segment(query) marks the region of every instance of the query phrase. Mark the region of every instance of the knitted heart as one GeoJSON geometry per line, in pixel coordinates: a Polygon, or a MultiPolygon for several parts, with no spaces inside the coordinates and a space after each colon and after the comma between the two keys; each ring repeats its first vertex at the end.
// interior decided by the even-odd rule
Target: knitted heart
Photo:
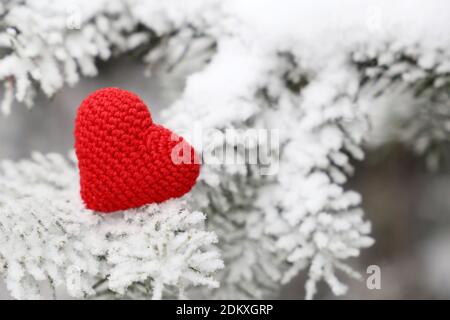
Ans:
{"type": "Polygon", "coordinates": [[[105,213],[137,207],[151,203],[159,203],[171,198],[180,197],[192,188],[199,174],[200,166],[194,150],[189,144],[166,128],[153,123],[150,113],[142,100],[136,94],[116,88],[105,88],[94,92],[83,101],[78,109],[75,126],[75,146],[80,175],[80,194],[87,208],[105,213]]]}

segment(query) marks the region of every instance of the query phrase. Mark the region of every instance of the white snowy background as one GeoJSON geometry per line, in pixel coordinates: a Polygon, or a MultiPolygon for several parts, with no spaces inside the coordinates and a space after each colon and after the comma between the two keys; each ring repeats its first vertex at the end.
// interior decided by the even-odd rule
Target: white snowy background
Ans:
{"type": "MultiPolygon", "coordinates": [[[[372,223],[372,236],[376,243],[363,251],[361,256],[350,264],[365,277],[365,268],[370,265],[380,265],[382,274],[382,290],[367,290],[365,281],[345,280],[349,288],[344,298],[368,299],[415,298],[450,298],[450,188],[449,157],[437,169],[430,171],[426,160],[404,145],[395,142],[386,152],[386,145],[398,128],[387,120],[395,112],[401,113],[414,104],[408,96],[397,94],[374,101],[369,97],[361,100],[371,116],[371,135],[365,147],[367,157],[361,162],[356,163],[355,173],[345,185],[350,189],[358,191],[361,195],[365,218],[372,223]]],[[[233,19],[246,22],[240,27],[251,30],[243,34],[243,42],[251,48],[288,48],[293,38],[305,69],[320,70],[322,65],[345,51],[351,51],[356,43],[363,42],[377,50],[379,43],[393,39],[404,44],[418,43],[425,48],[445,47],[450,55],[450,2],[444,0],[424,1],[359,1],[353,0],[331,1],[306,1],[236,0],[224,2],[234,24],[233,19]]],[[[49,98],[38,92],[33,108],[28,109],[21,103],[14,101],[9,116],[0,115],[0,159],[18,160],[29,157],[32,151],[67,153],[73,146],[73,125],[76,109],[82,99],[93,90],[107,86],[115,86],[136,92],[147,102],[156,121],[161,120],[160,111],[174,103],[181,95],[180,83],[171,81],[169,76],[157,74],[150,78],[145,76],[142,62],[127,55],[99,63],[97,76],[84,78],[72,87],[65,86],[49,98]]],[[[257,62],[248,61],[248,69],[233,68],[233,54],[237,63],[243,64],[240,47],[231,45],[222,61],[216,61],[216,72],[222,72],[228,80],[227,68],[235,72],[236,79],[252,77],[253,68],[260,68],[257,62]]],[[[298,299],[305,297],[304,284],[308,275],[300,274],[282,288],[277,298],[298,299]]],[[[336,298],[321,283],[316,298],[336,298]]],[[[323,74],[331,78],[342,70],[331,68],[323,74]]],[[[208,101],[221,107],[220,96],[207,97],[208,101]]],[[[10,298],[5,289],[1,289],[0,298],[10,298]]],[[[319,85],[316,95],[325,94],[319,85]]]]}

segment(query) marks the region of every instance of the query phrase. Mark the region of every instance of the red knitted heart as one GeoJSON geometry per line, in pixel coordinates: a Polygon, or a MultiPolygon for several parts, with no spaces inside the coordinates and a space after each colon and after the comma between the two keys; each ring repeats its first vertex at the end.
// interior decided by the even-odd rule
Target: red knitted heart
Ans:
{"type": "Polygon", "coordinates": [[[75,126],[75,145],[80,175],[80,194],[87,208],[97,211],[110,212],[138,207],[150,203],[159,203],[171,198],[182,196],[192,188],[199,174],[200,166],[194,150],[189,144],[166,128],[153,123],[150,113],[142,100],[133,93],[116,88],[105,88],[94,92],[83,101],[78,110],[75,126]],[[182,157],[182,164],[179,158],[172,162],[172,155],[182,157]]]}

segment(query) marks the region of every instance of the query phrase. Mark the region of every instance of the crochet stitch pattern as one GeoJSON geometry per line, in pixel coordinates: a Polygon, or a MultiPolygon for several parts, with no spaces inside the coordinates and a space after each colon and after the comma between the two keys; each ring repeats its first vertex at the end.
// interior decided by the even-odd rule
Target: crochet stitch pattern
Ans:
{"type": "Polygon", "coordinates": [[[172,198],[179,197],[190,191],[195,183],[200,171],[199,159],[194,150],[187,142],[164,127],[153,123],[150,112],[144,102],[136,94],[117,88],[104,88],[94,92],[83,100],[77,112],[75,124],[75,147],[80,175],[80,194],[87,208],[93,210],[106,213],[138,207],[152,203],[159,203],[172,198]],[[185,161],[172,161],[172,151],[177,149],[177,154],[185,161]],[[185,158],[183,152],[190,152],[185,158]]]}

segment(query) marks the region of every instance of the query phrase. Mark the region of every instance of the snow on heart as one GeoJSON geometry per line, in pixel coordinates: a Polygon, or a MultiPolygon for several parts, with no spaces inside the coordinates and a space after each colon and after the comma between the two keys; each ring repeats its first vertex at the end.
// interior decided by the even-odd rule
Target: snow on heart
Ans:
{"type": "Polygon", "coordinates": [[[75,123],[75,147],[80,175],[80,194],[87,208],[93,210],[106,213],[138,207],[151,203],[159,203],[172,198],[179,197],[190,191],[195,183],[200,171],[199,159],[194,150],[185,140],[162,126],[153,123],[150,112],[144,102],[136,94],[117,88],[104,88],[94,92],[84,99],[78,110],[75,123]],[[174,149],[183,161],[173,161],[174,149]]]}

